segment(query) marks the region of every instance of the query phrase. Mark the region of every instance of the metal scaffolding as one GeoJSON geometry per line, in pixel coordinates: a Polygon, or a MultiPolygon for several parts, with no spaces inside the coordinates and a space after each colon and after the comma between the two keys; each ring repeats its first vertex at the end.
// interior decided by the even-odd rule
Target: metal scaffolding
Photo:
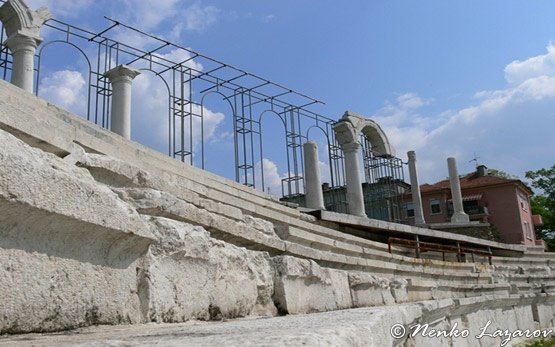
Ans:
{"type": "MultiPolygon", "coordinates": [[[[213,95],[220,97],[229,108],[233,127],[233,150],[234,168],[229,168],[237,182],[265,191],[267,186],[263,162],[265,150],[263,143],[262,118],[265,114],[272,114],[280,120],[283,125],[284,134],[286,174],[281,179],[281,196],[289,199],[302,198],[304,192],[302,144],[308,140],[311,131],[318,130],[326,142],[329,167],[329,188],[338,191],[344,189],[345,181],[343,154],[335,138],[333,128],[335,120],[315,112],[313,107],[323,102],[257,75],[132,27],[114,19],[105,17],[110,25],[100,32],[94,32],[54,19],[47,20],[43,28],[47,31],[46,40],[40,45],[35,57],[35,94],[39,94],[44,59],[53,52],[49,47],[57,45],[65,45],[84,58],[86,67],[85,79],[87,84],[86,119],[108,129],[110,122],[111,85],[104,74],[112,68],[124,64],[142,71],[150,71],[162,81],[167,92],[167,115],[163,121],[167,122],[167,154],[179,160],[204,169],[206,160],[205,107],[207,97],[213,95]],[[150,42],[153,48],[146,50],[135,47],[110,37],[116,29],[129,31],[150,42]],[[177,61],[169,57],[169,52],[184,59],[177,61]]],[[[375,176],[381,166],[394,165],[396,169],[393,179],[402,179],[396,166],[387,160],[364,156],[368,183],[373,184],[375,176]]],[[[7,46],[0,44],[0,76],[6,80],[11,76],[12,58],[7,46]]],[[[326,203],[340,211],[346,208],[344,198],[332,197],[326,203]]],[[[0,25],[0,42],[5,42],[5,33],[0,25]]]]}

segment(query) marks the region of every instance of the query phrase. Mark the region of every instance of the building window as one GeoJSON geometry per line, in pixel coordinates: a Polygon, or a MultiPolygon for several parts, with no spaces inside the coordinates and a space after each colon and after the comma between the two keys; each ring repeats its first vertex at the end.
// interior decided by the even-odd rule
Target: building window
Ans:
{"type": "Polygon", "coordinates": [[[525,200],[524,199],[520,199],[520,203],[522,210],[527,211],[528,211],[527,204],[525,200]]]}
{"type": "Polygon", "coordinates": [[[531,240],[533,239],[532,234],[532,232],[530,224],[526,221],[524,221],[524,228],[527,239],[531,240]]]}
{"type": "Polygon", "coordinates": [[[526,196],[519,192],[518,194],[518,198],[521,209],[527,212],[528,210],[528,205],[527,200],[528,200],[526,196]]]}
{"type": "Polygon", "coordinates": [[[431,198],[430,201],[431,214],[437,214],[441,213],[441,211],[440,200],[436,198],[431,198]]]}
{"type": "Polygon", "coordinates": [[[409,203],[405,203],[405,209],[407,217],[414,217],[414,204],[411,202],[407,202],[409,203]]]}

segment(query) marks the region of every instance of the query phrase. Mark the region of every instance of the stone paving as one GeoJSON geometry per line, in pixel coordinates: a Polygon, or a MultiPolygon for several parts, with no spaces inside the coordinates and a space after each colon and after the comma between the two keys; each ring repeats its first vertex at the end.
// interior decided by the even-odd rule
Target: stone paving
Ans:
{"type": "Polygon", "coordinates": [[[370,329],[378,314],[383,312],[385,308],[366,308],[323,313],[265,318],[249,318],[215,322],[194,321],[177,324],[149,324],[118,326],[98,326],[83,328],[68,332],[45,334],[31,334],[0,337],[0,346],[143,346],[292,346],[322,346],[355,345],[359,344],[370,345],[377,341],[371,335],[370,329]]]}

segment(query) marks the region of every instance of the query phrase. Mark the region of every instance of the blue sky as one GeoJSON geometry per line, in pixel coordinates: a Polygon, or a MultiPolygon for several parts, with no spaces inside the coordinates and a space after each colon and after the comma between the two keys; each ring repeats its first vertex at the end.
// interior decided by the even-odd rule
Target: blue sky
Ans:
{"type": "MultiPolygon", "coordinates": [[[[446,157],[457,157],[461,173],[471,171],[475,165],[470,161],[477,153],[480,163],[523,177],[525,171],[553,165],[555,144],[555,47],[551,43],[555,38],[555,4],[551,1],[342,1],[244,0],[238,1],[120,0],[31,0],[31,7],[48,5],[56,18],[98,31],[110,25],[102,16],[109,16],[288,86],[325,102],[314,110],[333,118],[339,118],[345,110],[352,110],[377,121],[386,132],[401,158],[405,160],[407,150],[417,150],[421,182],[433,182],[447,177],[446,157]]],[[[67,65],[45,76],[43,96],[78,112],[78,91],[83,84],[78,75],[78,67],[67,65]],[[72,83],[70,87],[61,88],[62,81],[72,83]]],[[[230,157],[225,155],[230,140],[226,112],[214,105],[209,145],[213,148],[214,171],[226,175],[230,157]]],[[[273,173],[273,190],[286,172],[283,161],[278,156],[265,158],[265,167],[273,173]]],[[[141,41],[129,33],[117,32],[118,38],[142,45],[141,41]]],[[[136,121],[134,132],[146,134],[147,122],[136,121]]],[[[146,78],[133,88],[152,90],[146,78]]],[[[155,108],[156,102],[145,105],[137,104],[135,109],[155,108]]]]}

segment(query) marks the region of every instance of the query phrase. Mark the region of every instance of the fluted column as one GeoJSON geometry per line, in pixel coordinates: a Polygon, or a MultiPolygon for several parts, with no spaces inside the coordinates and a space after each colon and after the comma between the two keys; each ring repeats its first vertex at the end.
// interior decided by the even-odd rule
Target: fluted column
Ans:
{"type": "Polygon", "coordinates": [[[105,76],[109,79],[112,86],[111,122],[111,130],[127,139],[131,139],[131,94],[132,80],[141,72],[126,65],[120,65],[105,73],[105,76]]]}
{"type": "Polygon", "coordinates": [[[344,154],[345,168],[347,191],[347,199],[349,211],[350,214],[360,216],[366,216],[365,212],[363,191],[360,176],[359,151],[361,145],[357,142],[351,142],[340,145],[344,154]]]}
{"type": "Polygon", "coordinates": [[[455,158],[449,157],[447,160],[449,173],[449,177],[451,189],[451,193],[454,211],[453,215],[451,218],[452,223],[469,223],[469,217],[464,211],[459,177],[455,158]]]}
{"type": "Polygon", "coordinates": [[[414,151],[410,151],[407,153],[408,157],[408,164],[409,172],[411,187],[411,192],[414,211],[415,225],[425,225],[421,194],[418,180],[416,164],[416,155],[414,151]]]}
{"type": "Polygon", "coordinates": [[[306,206],[307,208],[323,210],[325,209],[322,189],[321,184],[321,176],[319,164],[317,144],[313,141],[308,141],[303,145],[304,155],[304,176],[305,190],[306,206]]]}

